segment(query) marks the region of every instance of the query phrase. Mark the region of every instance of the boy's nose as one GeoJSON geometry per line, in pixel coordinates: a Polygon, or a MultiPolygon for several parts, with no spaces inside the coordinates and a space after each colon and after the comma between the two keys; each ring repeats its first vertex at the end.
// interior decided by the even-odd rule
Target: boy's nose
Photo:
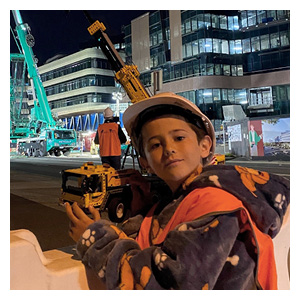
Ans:
{"type": "Polygon", "coordinates": [[[174,148],[175,147],[170,146],[172,145],[167,145],[164,150],[165,157],[166,156],[170,156],[176,152],[174,148]]]}

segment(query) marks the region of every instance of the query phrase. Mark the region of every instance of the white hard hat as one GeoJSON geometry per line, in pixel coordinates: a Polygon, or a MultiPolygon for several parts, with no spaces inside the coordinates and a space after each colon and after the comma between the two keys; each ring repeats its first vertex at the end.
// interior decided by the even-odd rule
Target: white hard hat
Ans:
{"type": "Polygon", "coordinates": [[[142,100],[133,104],[126,109],[123,115],[123,122],[126,129],[132,141],[134,147],[137,148],[137,137],[136,135],[140,134],[138,124],[143,117],[144,112],[147,112],[150,108],[157,109],[156,113],[162,115],[163,110],[164,111],[171,114],[175,112],[171,107],[175,108],[177,114],[185,116],[188,115],[188,119],[192,119],[192,123],[197,126],[204,130],[210,137],[212,141],[212,145],[208,159],[212,156],[215,150],[216,143],[215,134],[214,128],[211,122],[206,115],[203,114],[197,106],[187,99],[174,93],[168,92],[164,92],[142,100]]]}
{"type": "Polygon", "coordinates": [[[104,110],[103,114],[105,119],[110,118],[114,117],[113,116],[113,112],[110,107],[108,107],[104,110]]]}

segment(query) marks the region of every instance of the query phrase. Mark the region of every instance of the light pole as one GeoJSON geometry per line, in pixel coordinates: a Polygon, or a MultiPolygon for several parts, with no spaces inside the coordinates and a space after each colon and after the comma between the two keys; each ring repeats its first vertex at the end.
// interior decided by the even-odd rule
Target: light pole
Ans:
{"type": "Polygon", "coordinates": [[[120,113],[119,104],[121,99],[122,101],[122,93],[120,92],[113,92],[112,95],[112,99],[116,101],[116,114],[118,118],[119,116],[119,111],[120,113]]]}
{"type": "Polygon", "coordinates": [[[225,120],[222,121],[223,133],[223,140],[224,152],[224,156],[226,153],[226,141],[225,126],[225,120]]]}

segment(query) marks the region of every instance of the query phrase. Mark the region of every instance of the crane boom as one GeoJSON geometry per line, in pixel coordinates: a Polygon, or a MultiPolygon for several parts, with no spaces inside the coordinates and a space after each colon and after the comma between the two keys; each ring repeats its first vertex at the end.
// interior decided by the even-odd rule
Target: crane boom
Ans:
{"type": "Polygon", "coordinates": [[[12,12],[16,25],[16,29],[23,52],[27,66],[30,78],[32,78],[39,105],[41,109],[43,117],[46,122],[50,127],[54,127],[56,123],[51,114],[51,111],[48,102],[44,87],[43,86],[33,54],[32,47],[34,44],[34,39],[30,32],[30,28],[27,24],[23,22],[20,12],[17,10],[13,10],[12,12]]]}
{"type": "Polygon", "coordinates": [[[107,34],[105,32],[106,29],[104,24],[97,20],[95,22],[90,16],[86,10],[84,12],[91,25],[88,28],[89,34],[93,36],[99,41],[99,45],[101,49],[106,56],[112,67],[115,72],[115,77],[116,81],[120,83],[123,87],[127,93],[132,103],[151,97],[143,85],[139,78],[140,73],[139,72],[136,65],[126,65],[116,50],[107,34]]]}

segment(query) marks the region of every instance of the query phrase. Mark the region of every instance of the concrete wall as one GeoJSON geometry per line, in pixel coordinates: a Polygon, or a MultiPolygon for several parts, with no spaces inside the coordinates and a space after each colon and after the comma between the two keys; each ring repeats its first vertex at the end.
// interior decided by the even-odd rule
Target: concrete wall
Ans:
{"type": "Polygon", "coordinates": [[[250,119],[246,118],[243,120],[230,122],[226,122],[227,128],[227,132],[229,131],[229,127],[237,125],[240,126],[241,140],[232,142],[231,140],[230,142],[230,137],[228,137],[229,142],[228,148],[229,146],[229,152],[237,156],[241,156],[249,158],[250,156],[249,146],[248,133],[248,122],[249,120],[250,119]]]}
{"type": "Polygon", "coordinates": [[[72,290],[89,289],[88,282],[84,266],[72,253],[72,249],[60,250],[54,250],[42,252],[39,244],[34,234],[27,230],[17,230],[15,231],[11,231],[10,238],[10,288],[13,290],[72,290]]]}

